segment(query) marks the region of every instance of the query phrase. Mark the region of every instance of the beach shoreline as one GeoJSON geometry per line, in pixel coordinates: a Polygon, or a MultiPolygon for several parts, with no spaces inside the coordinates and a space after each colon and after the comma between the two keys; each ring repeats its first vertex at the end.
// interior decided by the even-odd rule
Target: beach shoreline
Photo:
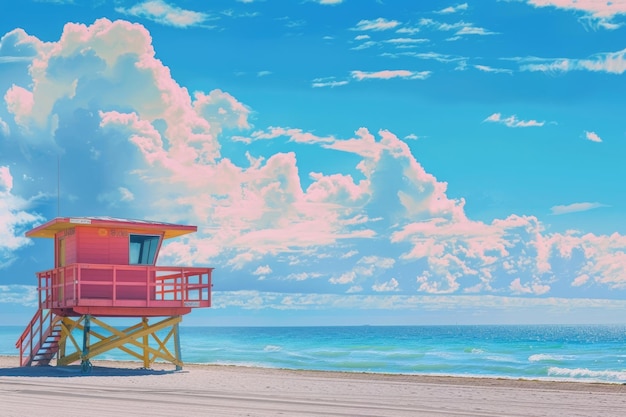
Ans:
{"type": "MultiPolygon", "coordinates": [[[[448,384],[478,386],[497,386],[519,388],[535,388],[563,390],[609,392],[617,392],[626,393],[626,383],[598,381],[596,382],[569,380],[536,379],[453,375],[405,374],[370,372],[361,372],[314,370],[219,364],[191,363],[185,363],[182,372],[191,370],[244,372],[263,375],[275,373],[291,374],[312,377],[338,379],[353,379],[424,383],[433,384],[448,384]]],[[[135,370],[145,370],[141,362],[133,360],[114,360],[103,359],[91,361],[95,369],[105,370],[105,374],[115,374],[114,370],[130,371],[135,370]]],[[[56,368],[54,361],[48,367],[33,367],[34,373],[43,376],[54,376],[56,370],[64,374],[74,370],[83,376],[77,363],[65,368],[56,368]]],[[[3,369],[14,369],[18,374],[19,360],[18,356],[6,355],[0,355],[0,377],[3,369]]],[[[155,362],[148,371],[168,373],[176,372],[174,365],[167,363],[155,362]]]]}
{"type": "Polygon", "coordinates": [[[156,363],[150,370],[141,369],[142,363],[131,361],[93,361],[94,368],[91,374],[81,374],[78,364],[63,368],[49,367],[19,368],[17,356],[0,356],[0,402],[3,408],[3,416],[45,415],[50,416],[83,416],[86,407],[93,411],[91,415],[107,416],[131,415],[135,416],[198,415],[227,416],[309,416],[460,416],[626,416],[626,385],[606,383],[566,382],[495,378],[487,378],[291,370],[222,365],[186,364],[182,371],[175,371],[173,365],[156,363]]]}

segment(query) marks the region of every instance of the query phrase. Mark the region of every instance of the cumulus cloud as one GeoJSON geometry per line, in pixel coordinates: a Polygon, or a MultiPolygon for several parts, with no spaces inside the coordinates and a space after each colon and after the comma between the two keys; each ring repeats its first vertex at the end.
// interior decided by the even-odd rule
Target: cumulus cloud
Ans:
{"type": "Polygon", "coordinates": [[[129,8],[120,7],[116,7],[116,11],[120,13],[132,16],[145,18],[164,25],[184,28],[197,25],[202,23],[209,17],[205,13],[187,10],[169,4],[162,0],[149,0],[135,5],[129,8]]]}
{"type": "Polygon", "coordinates": [[[539,127],[543,126],[546,122],[541,122],[534,120],[522,120],[518,119],[516,115],[512,115],[507,117],[502,117],[501,113],[494,113],[486,118],[483,122],[487,122],[504,124],[505,126],[514,128],[521,127],[539,127]]]}
{"type": "MultiPolygon", "coordinates": [[[[511,215],[485,222],[467,218],[464,199],[448,197],[447,183],[428,172],[416,159],[407,143],[388,130],[373,132],[363,126],[352,135],[319,134],[294,127],[268,127],[235,137],[233,131],[250,129],[249,108],[223,90],[190,92],[174,80],[168,68],[156,58],[149,33],[141,25],[101,19],[90,25],[67,24],[59,41],[43,44],[32,38],[26,42],[36,53],[28,73],[31,82],[11,87],[4,98],[17,126],[32,132],[52,130],[55,143],[91,165],[85,167],[94,181],[104,177],[111,182],[98,184],[97,193],[112,191],[120,202],[132,198],[139,217],[199,225],[199,232],[165,245],[160,259],[178,264],[219,264],[225,275],[232,269],[262,273],[271,265],[271,275],[245,274],[228,284],[235,289],[250,285],[250,280],[270,288],[279,280],[295,294],[314,278],[320,292],[350,294],[347,303],[361,301],[380,291],[395,291],[380,303],[417,301],[421,295],[441,294],[558,295],[562,288],[611,292],[626,287],[626,240],[625,236],[548,232],[535,216],[511,215]],[[258,141],[289,143],[290,152],[272,152],[262,146],[249,146],[231,158],[223,154],[222,145],[233,140],[258,145],[258,141]],[[307,155],[316,160],[334,160],[339,155],[347,155],[348,165],[338,163],[330,172],[302,162],[307,155]],[[114,160],[110,155],[128,158],[121,168],[112,169],[103,162],[114,160]],[[90,130],[64,133],[63,126],[88,126],[90,130]],[[291,275],[295,264],[308,275],[291,275]],[[89,158],[95,148],[102,156],[95,160],[89,158]],[[560,279],[568,285],[554,285],[560,279]]],[[[28,203],[13,194],[13,178],[6,166],[0,172],[1,245],[11,252],[27,243],[19,238],[22,229],[39,220],[29,212],[28,203]]],[[[421,73],[402,70],[352,73],[355,80],[415,77],[421,73]]],[[[514,127],[537,126],[544,122],[518,120],[495,113],[486,119],[514,127]]],[[[283,303],[278,299],[271,305],[293,308],[307,301],[294,295],[283,303]]],[[[268,299],[257,295],[245,308],[262,305],[268,299]]]]}
{"type": "Polygon", "coordinates": [[[596,202],[584,202],[580,203],[574,203],[567,205],[559,205],[551,207],[551,213],[555,215],[569,214],[575,212],[581,212],[603,207],[607,207],[606,205],[596,202]]]}
{"type": "Polygon", "coordinates": [[[41,216],[31,211],[32,202],[23,199],[13,194],[13,177],[8,166],[0,166],[0,268],[6,267],[15,260],[15,252],[20,249],[30,244],[30,240],[24,237],[24,232],[42,220],[41,216]]]}

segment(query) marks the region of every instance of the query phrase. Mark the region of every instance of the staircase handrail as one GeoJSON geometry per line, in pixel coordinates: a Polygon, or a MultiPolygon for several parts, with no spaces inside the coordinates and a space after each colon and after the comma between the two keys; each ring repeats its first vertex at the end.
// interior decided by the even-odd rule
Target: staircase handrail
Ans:
{"type": "Polygon", "coordinates": [[[39,308],[16,343],[16,348],[20,349],[20,366],[26,366],[33,356],[33,352],[36,352],[39,348],[44,339],[44,328],[48,330],[51,329],[54,315],[53,315],[51,310],[46,309],[44,314],[44,309],[39,308]],[[34,337],[37,333],[39,337],[38,345],[34,346],[34,337]],[[48,322],[46,327],[46,321],[48,322]]]}

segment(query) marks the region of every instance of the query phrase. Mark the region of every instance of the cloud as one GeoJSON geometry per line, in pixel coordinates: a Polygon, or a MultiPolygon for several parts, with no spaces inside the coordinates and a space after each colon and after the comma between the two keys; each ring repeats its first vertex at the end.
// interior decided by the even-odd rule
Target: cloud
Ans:
{"type": "Polygon", "coordinates": [[[0,117],[0,136],[7,137],[10,135],[10,129],[8,124],[0,117]]]}
{"type": "Polygon", "coordinates": [[[361,31],[379,31],[392,29],[400,25],[400,22],[393,20],[388,20],[384,18],[379,18],[372,20],[362,20],[357,23],[356,27],[352,28],[352,30],[361,31]]]}
{"type": "Polygon", "coordinates": [[[97,195],[96,200],[99,202],[107,204],[109,207],[113,207],[117,206],[121,203],[129,202],[134,200],[134,196],[132,192],[125,187],[118,187],[117,189],[107,192],[103,192],[97,195]]]}
{"type": "Polygon", "coordinates": [[[401,46],[412,45],[429,42],[429,40],[427,39],[409,38],[394,38],[383,41],[386,43],[393,44],[397,46],[401,46]]]}
{"type": "Polygon", "coordinates": [[[0,303],[21,305],[27,307],[37,307],[39,302],[39,293],[36,286],[22,285],[0,285],[0,303]]]}
{"type": "Polygon", "coordinates": [[[398,291],[399,289],[399,285],[398,281],[394,278],[391,278],[389,281],[378,284],[373,284],[372,289],[376,292],[389,292],[398,291]]]}
{"type": "Polygon", "coordinates": [[[195,26],[200,24],[207,20],[208,16],[204,13],[187,10],[171,5],[162,0],[149,0],[135,5],[129,8],[120,7],[116,7],[115,10],[120,13],[137,17],[142,17],[164,25],[185,28],[191,26],[195,26]]]}
{"type": "MultiPolygon", "coordinates": [[[[329,279],[329,283],[337,285],[345,285],[350,284],[354,292],[354,284],[362,283],[384,276],[387,270],[392,269],[396,261],[393,259],[373,255],[362,257],[359,259],[351,270],[344,272],[338,276],[334,276],[329,279]]],[[[372,288],[375,292],[395,290],[398,285],[397,280],[393,279],[386,283],[373,285],[372,288]]]]}
{"type": "Polygon", "coordinates": [[[322,5],[337,5],[343,3],[344,0],[314,0],[318,3],[322,5]]]}
{"type": "Polygon", "coordinates": [[[594,202],[585,202],[581,203],[574,203],[567,205],[559,205],[551,207],[551,213],[554,215],[558,215],[567,214],[575,212],[581,212],[603,207],[607,207],[609,206],[600,203],[594,202]]]}
{"type": "Polygon", "coordinates": [[[539,122],[535,120],[529,120],[527,121],[518,119],[517,116],[513,115],[503,118],[502,117],[501,113],[494,113],[485,119],[483,122],[487,122],[498,123],[506,125],[507,127],[511,127],[515,128],[520,127],[539,127],[543,126],[546,122],[539,122]]]}
{"type": "Polygon", "coordinates": [[[478,27],[468,26],[464,26],[466,27],[463,27],[455,33],[457,36],[470,35],[478,35],[482,36],[487,35],[492,35],[497,34],[496,32],[492,32],[486,29],[478,27]]]}
{"type": "Polygon", "coordinates": [[[590,141],[600,143],[602,142],[602,140],[595,132],[589,131],[585,131],[585,138],[590,141]]]}
{"type": "Polygon", "coordinates": [[[483,28],[474,26],[472,23],[461,21],[454,23],[444,23],[436,21],[432,19],[422,18],[419,22],[420,26],[430,27],[436,30],[441,31],[455,31],[456,37],[467,35],[494,35],[498,33],[496,33],[483,28]]]}
{"type": "Polygon", "coordinates": [[[20,249],[31,244],[30,240],[24,237],[24,232],[43,220],[41,216],[31,211],[32,201],[25,200],[13,194],[13,189],[14,181],[8,166],[0,166],[0,268],[6,267],[15,260],[15,252],[20,249]]]}
{"type": "Polygon", "coordinates": [[[257,74],[258,77],[261,77],[270,75],[273,73],[270,71],[259,71],[257,74]]]}
{"type": "Polygon", "coordinates": [[[416,72],[405,70],[385,70],[373,72],[368,72],[355,70],[351,72],[351,76],[355,79],[359,81],[367,79],[390,79],[394,78],[415,79],[425,79],[432,73],[429,71],[416,72]]]}
{"type": "Polygon", "coordinates": [[[412,35],[421,31],[422,30],[418,27],[403,27],[396,30],[396,33],[412,35]]]}
{"type": "Polygon", "coordinates": [[[36,55],[38,50],[44,48],[46,44],[33,36],[29,36],[23,29],[18,28],[7,33],[0,38],[0,64],[4,63],[19,62],[31,62],[36,55]]]}
{"type": "Polygon", "coordinates": [[[468,9],[468,5],[467,3],[463,3],[455,6],[450,6],[440,10],[434,13],[443,14],[451,14],[466,10],[468,9]]]}
{"type": "Polygon", "coordinates": [[[343,80],[339,81],[335,79],[333,78],[335,77],[330,77],[328,78],[317,78],[313,80],[312,85],[313,88],[315,88],[332,87],[330,88],[337,87],[346,85],[349,83],[347,80],[343,80]]]}
{"type": "Polygon", "coordinates": [[[311,133],[305,132],[301,129],[278,127],[270,127],[266,131],[260,130],[254,132],[248,137],[235,136],[233,139],[237,141],[248,143],[259,140],[269,140],[288,136],[290,141],[298,143],[321,143],[319,142],[328,143],[333,142],[337,139],[331,136],[323,137],[317,136],[311,133]]]}
{"type": "MultiPolygon", "coordinates": [[[[36,53],[31,67],[23,69],[27,82],[14,86],[3,96],[17,127],[64,150],[73,161],[86,161],[81,176],[90,178],[89,189],[76,187],[73,194],[81,195],[80,208],[103,208],[96,195],[112,191],[119,201],[133,197],[133,216],[198,225],[198,232],[167,243],[159,254],[161,263],[218,265],[222,278],[237,274],[238,279],[224,279],[230,289],[259,288],[267,290],[246,296],[235,292],[223,304],[249,302],[248,308],[305,308],[310,302],[391,306],[396,309],[429,296],[456,295],[456,299],[495,302],[484,295],[564,296],[566,290],[590,291],[610,297],[626,286],[626,237],[616,233],[609,236],[575,232],[549,233],[537,217],[510,214],[485,222],[467,218],[464,199],[448,197],[447,183],[424,169],[407,143],[388,130],[371,131],[363,126],[350,135],[309,131],[295,127],[264,127],[248,133],[250,109],[224,90],[190,92],[176,82],[168,68],[156,58],[149,33],[139,24],[101,19],[90,25],[67,24],[59,40],[48,44],[27,40],[36,53]],[[259,266],[271,266],[272,273],[259,280],[253,275],[232,271],[260,271],[259,266]],[[278,285],[289,288],[290,296],[270,292],[278,285]],[[394,289],[394,294],[370,300],[382,290],[394,289]],[[311,296],[296,295],[313,282],[311,296]],[[330,168],[318,161],[338,161],[330,168]],[[307,275],[293,275],[294,265],[307,275]],[[94,149],[102,156],[92,160],[94,149]],[[474,299],[467,294],[482,294],[474,299]]],[[[3,262],[10,262],[15,251],[27,244],[20,234],[39,220],[26,201],[14,195],[13,178],[7,166],[0,174],[0,245],[5,248],[3,262]]],[[[423,74],[405,70],[351,73],[354,79],[411,78],[423,74]]],[[[513,126],[536,126],[543,122],[520,120],[495,113],[485,120],[513,126]]],[[[498,301],[517,303],[517,298],[496,297],[498,301]]],[[[46,155],[46,150],[34,145],[31,150],[46,155]]],[[[452,303],[455,296],[437,299],[452,303]]]]}
{"type": "Polygon", "coordinates": [[[584,13],[590,18],[597,22],[597,26],[609,29],[616,29],[622,25],[611,23],[612,18],[618,15],[622,15],[626,14],[626,4],[621,1],[608,1],[584,0],[528,0],[528,4],[537,7],[551,7],[569,10],[579,11],[584,13]]]}
{"type": "Polygon", "coordinates": [[[512,74],[513,72],[514,71],[508,69],[494,68],[489,66],[481,65],[474,65],[475,68],[483,72],[494,73],[503,73],[512,74]]]}
{"type": "Polygon", "coordinates": [[[558,58],[547,59],[534,57],[524,58],[517,59],[521,62],[520,70],[525,71],[534,71],[552,73],[564,73],[572,71],[580,71],[603,72],[614,74],[623,74],[626,70],[626,49],[618,51],[595,54],[591,57],[584,59],[558,58]]]}
{"type": "Polygon", "coordinates": [[[517,278],[511,282],[510,287],[513,294],[523,294],[542,295],[546,293],[550,290],[550,286],[537,283],[530,283],[522,284],[520,278],[517,278]]]}
{"type": "Polygon", "coordinates": [[[273,272],[269,265],[263,265],[265,266],[260,266],[256,268],[256,269],[252,274],[252,275],[259,276],[259,280],[265,280],[267,275],[271,274],[273,272]]]}
{"type": "MultiPolygon", "coordinates": [[[[384,310],[432,312],[461,311],[480,309],[487,309],[491,312],[513,312],[513,316],[520,312],[536,311],[549,312],[570,312],[575,310],[586,311],[609,311],[613,314],[619,314],[626,306],[626,301],[618,299],[611,300],[587,298],[576,298],[572,299],[555,297],[532,298],[515,296],[471,295],[459,296],[433,295],[373,294],[317,294],[265,292],[249,290],[239,291],[214,291],[212,308],[221,309],[231,307],[239,307],[246,310],[321,310],[338,309],[366,311],[384,310]]],[[[515,323],[521,323],[518,315],[515,323]]]]}

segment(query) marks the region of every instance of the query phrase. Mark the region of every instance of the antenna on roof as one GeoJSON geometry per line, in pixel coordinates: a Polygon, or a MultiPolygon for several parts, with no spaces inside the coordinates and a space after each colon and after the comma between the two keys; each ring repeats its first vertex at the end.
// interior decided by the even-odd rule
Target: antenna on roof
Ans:
{"type": "Polygon", "coordinates": [[[57,217],[60,217],[60,154],[57,154],[57,217]]]}

